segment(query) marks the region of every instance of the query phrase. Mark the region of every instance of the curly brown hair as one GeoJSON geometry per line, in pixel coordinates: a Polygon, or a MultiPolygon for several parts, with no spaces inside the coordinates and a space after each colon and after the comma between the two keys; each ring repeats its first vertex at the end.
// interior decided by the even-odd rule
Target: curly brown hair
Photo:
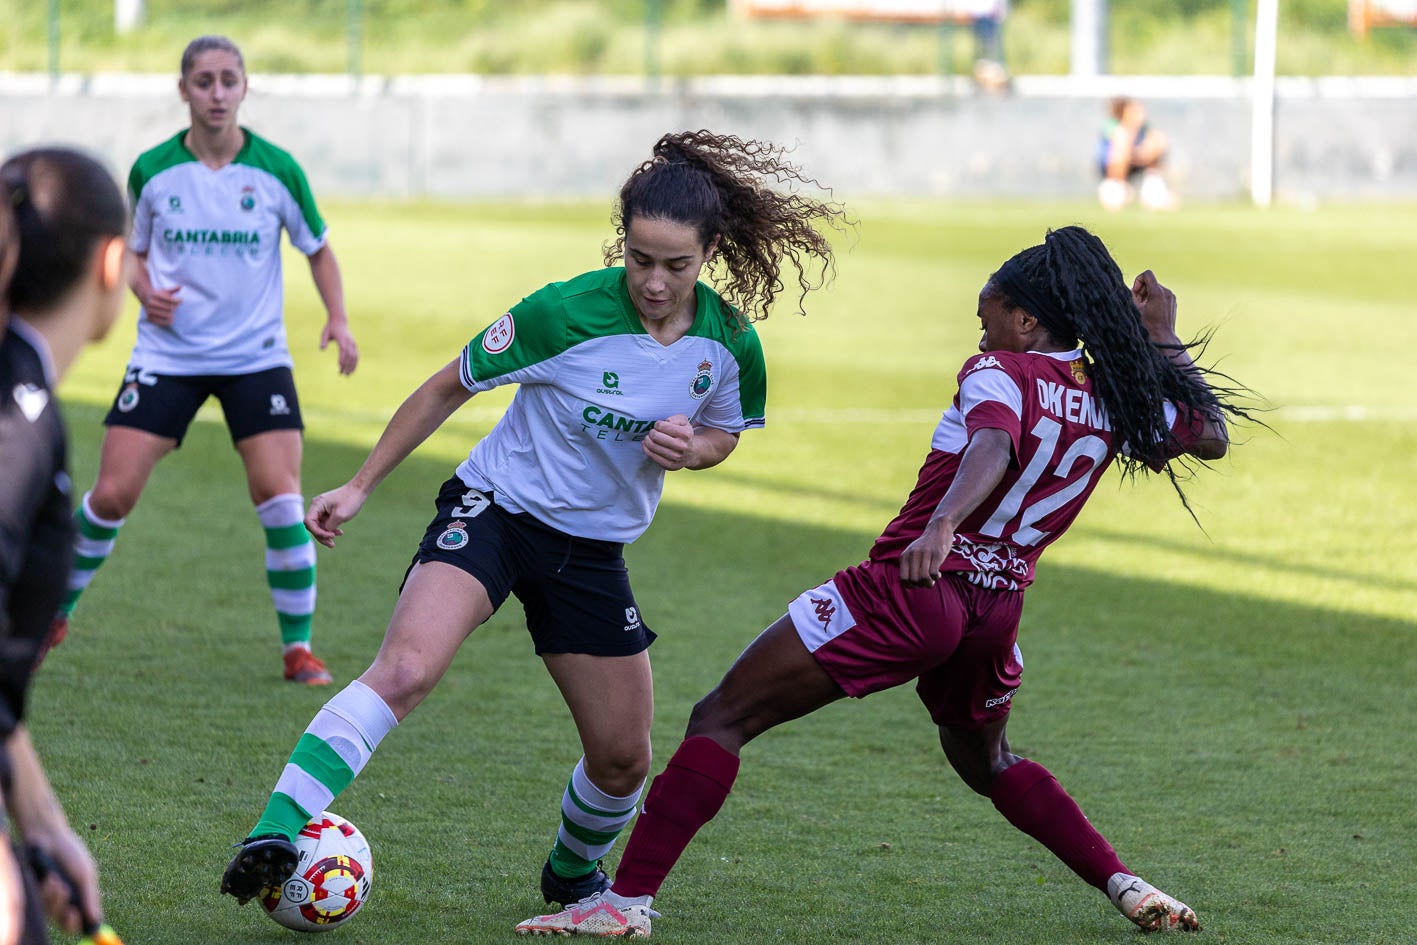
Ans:
{"type": "Polygon", "coordinates": [[[622,186],[613,219],[617,237],[604,248],[605,265],[613,265],[623,260],[626,228],[634,217],[668,220],[695,228],[704,247],[718,236],[714,267],[722,272],[713,282],[730,309],[726,314],[732,319],[751,322],[765,318],[778,293],[785,288],[780,274],[783,258],[790,260],[797,274],[799,313],[803,314],[806,293],[825,284],[836,274],[832,244],[815,224],[821,222],[838,231],[855,226],[839,203],[774,189],[772,184],[807,185],[831,192],[785,159],[787,149],[767,142],[700,130],[665,134],[654,144],[653,157],[636,168],[622,186]]]}

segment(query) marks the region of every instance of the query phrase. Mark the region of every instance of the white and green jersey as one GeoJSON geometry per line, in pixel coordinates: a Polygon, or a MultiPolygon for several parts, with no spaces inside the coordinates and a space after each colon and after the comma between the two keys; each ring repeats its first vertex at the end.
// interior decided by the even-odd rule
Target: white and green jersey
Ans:
{"type": "Polygon", "coordinates": [[[182,287],[172,327],[157,327],[141,317],[131,364],[153,373],[183,375],[250,373],[292,364],[284,328],[280,233],[284,227],[293,245],[308,256],[325,246],[326,230],[303,172],[291,155],[243,128],[245,143],[233,162],[215,171],[199,161],[183,142],[185,131],[139,156],[129,176],[129,190],[134,219],[129,247],[147,255],[148,274],[154,288],[182,287]]]}
{"type": "Polygon", "coordinates": [[[570,535],[619,542],[633,542],[649,525],[661,495],[665,470],[645,456],[641,442],[657,421],[682,413],[693,423],[735,433],[764,424],[766,373],[759,338],[748,323],[730,324],[727,305],[707,284],[696,285],[697,313],[689,332],[671,345],[662,345],[646,332],[628,295],[624,268],[597,270],[534,292],[468,343],[461,357],[461,380],[474,393],[511,383],[521,384],[503,417],[456,470],[468,487],[492,493],[500,507],[527,514],[570,535]]]}

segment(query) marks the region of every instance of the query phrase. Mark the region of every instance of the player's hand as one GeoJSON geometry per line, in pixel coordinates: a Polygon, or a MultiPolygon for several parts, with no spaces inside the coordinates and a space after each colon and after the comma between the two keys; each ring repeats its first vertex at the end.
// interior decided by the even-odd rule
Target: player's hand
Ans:
{"type": "Polygon", "coordinates": [[[54,923],[68,933],[75,934],[87,927],[98,925],[103,919],[96,864],[83,842],[71,830],[65,829],[45,837],[45,843],[35,845],[47,859],[45,866],[47,870],[40,888],[40,896],[46,913],[54,923]]]}
{"type": "Polygon", "coordinates": [[[181,304],[180,294],[182,290],[181,285],[164,289],[152,288],[145,298],[141,299],[146,318],[150,323],[160,327],[171,327],[175,319],[175,310],[181,304]]]}
{"type": "Polygon", "coordinates": [[[1168,344],[1180,343],[1176,331],[1177,301],[1175,294],[1159,282],[1151,270],[1145,270],[1137,276],[1132,287],[1132,295],[1150,339],[1155,343],[1168,344]]]}
{"type": "Polygon", "coordinates": [[[341,375],[351,375],[357,366],[359,358],[358,346],[344,321],[327,321],[322,331],[319,346],[320,351],[325,350],[330,341],[335,341],[338,351],[338,368],[341,375]]]}
{"type": "Polygon", "coordinates": [[[695,433],[692,425],[685,415],[676,415],[656,422],[642,442],[642,448],[646,456],[665,469],[670,471],[682,469],[689,464],[692,458],[695,433]]]}
{"type": "Polygon", "coordinates": [[[907,547],[900,557],[900,575],[902,583],[911,587],[931,587],[942,577],[941,568],[953,544],[953,530],[944,524],[942,519],[932,519],[926,526],[922,534],[907,547]]]}
{"type": "Polygon", "coordinates": [[[311,502],[304,521],[305,526],[315,540],[326,547],[334,548],[334,539],[344,534],[339,526],[357,515],[367,497],[363,491],[348,483],[338,488],[316,496],[311,502]]]}

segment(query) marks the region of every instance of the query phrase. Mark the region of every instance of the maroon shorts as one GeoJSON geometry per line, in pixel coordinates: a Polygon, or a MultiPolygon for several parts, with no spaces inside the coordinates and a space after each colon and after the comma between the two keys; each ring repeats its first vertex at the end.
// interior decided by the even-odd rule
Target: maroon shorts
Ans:
{"type": "Polygon", "coordinates": [[[832,580],[797,597],[787,611],[801,639],[827,673],[851,696],[858,698],[917,679],[917,693],[937,725],[973,730],[1005,716],[1020,684],[1023,664],[1016,640],[1023,599],[1023,591],[989,590],[973,585],[960,574],[947,574],[931,588],[910,588],[900,583],[898,563],[868,561],[837,573],[832,580]]]}

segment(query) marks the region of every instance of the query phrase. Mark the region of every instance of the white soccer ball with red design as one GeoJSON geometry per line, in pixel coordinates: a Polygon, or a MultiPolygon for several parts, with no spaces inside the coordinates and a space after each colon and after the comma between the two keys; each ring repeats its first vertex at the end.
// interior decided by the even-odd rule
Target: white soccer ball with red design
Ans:
{"type": "Polygon", "coordinates": [[[373,862],[369,844],[361,832],[349,821],[327,811],[307,823],[295,840],[299,858],[294,874],[279,888],[267,888],[260,896],[261,904],[276,922],[290,929],[307,932],[327,931],[345,923],[363,907],[372,890],[373,862]]]}

